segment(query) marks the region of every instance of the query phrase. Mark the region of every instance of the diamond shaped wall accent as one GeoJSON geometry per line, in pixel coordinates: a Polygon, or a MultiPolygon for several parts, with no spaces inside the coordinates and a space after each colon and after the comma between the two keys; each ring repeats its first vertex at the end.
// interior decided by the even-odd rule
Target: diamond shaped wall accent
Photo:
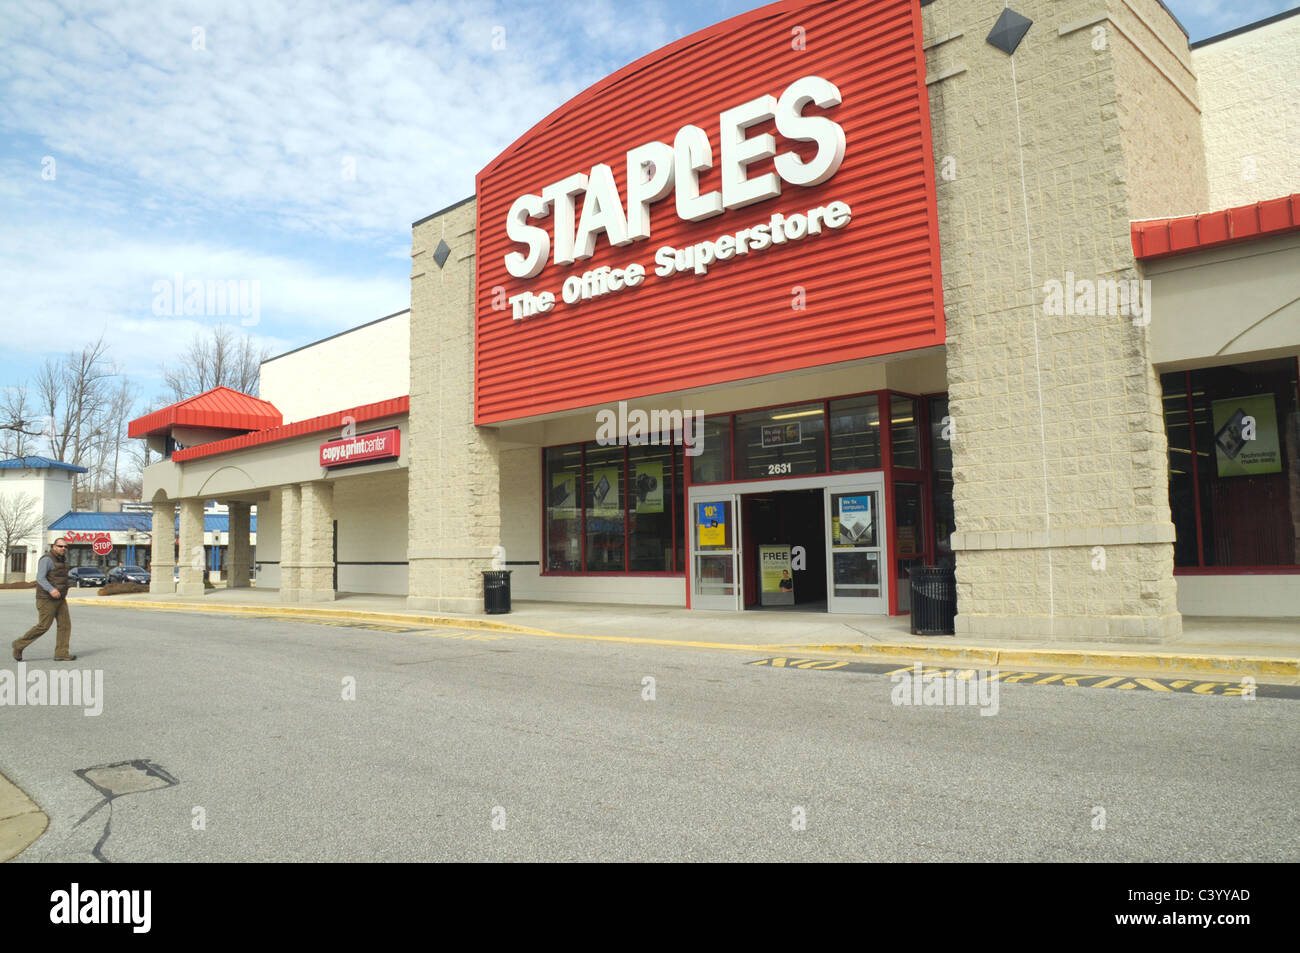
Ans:
{"type": "Polygon", "coordinates": [[[990,44],[1009,55],[1013,54],[1030,27],[1033,21],[1015,12],[1008,7],[1004,9],[986,40],[990,44]]]}
{"type": "Polygon", "coordinates": [[[433,255],[435,262],[441,270],[445,263],[451,252],[450,248],[445,241],[440,239],[439,243],[433,255]]]}

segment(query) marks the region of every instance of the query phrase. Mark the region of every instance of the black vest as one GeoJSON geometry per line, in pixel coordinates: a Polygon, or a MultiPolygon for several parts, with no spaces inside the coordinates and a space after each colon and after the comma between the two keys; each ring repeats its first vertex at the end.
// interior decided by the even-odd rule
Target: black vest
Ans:
{"type": "MultiPolygon", "coordinates": [[[[62,558],[51,550],[44,554],[52,559],[53,566],[46,575],[47,580],[53,589],[58,590],[61,596],[66,594],[69,573],[69,569],[66,559],[66,553],[62,558]]],[[[38,588],[39,593],[48,596],[44,589],[38,588]]]]}

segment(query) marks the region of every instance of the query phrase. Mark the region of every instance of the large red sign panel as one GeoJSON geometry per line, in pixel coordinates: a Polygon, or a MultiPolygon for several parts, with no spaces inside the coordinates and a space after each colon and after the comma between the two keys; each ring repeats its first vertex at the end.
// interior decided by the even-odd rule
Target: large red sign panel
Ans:
{"type": "Polygon", "coordinates": [[[944,341],[935,191],[919,8],[914,0],[801,1],[773,4],[688,37],[604,79],[548,117],[485,168],[477,178],[475,421],[484,424],[931,346],[944,341]]]}

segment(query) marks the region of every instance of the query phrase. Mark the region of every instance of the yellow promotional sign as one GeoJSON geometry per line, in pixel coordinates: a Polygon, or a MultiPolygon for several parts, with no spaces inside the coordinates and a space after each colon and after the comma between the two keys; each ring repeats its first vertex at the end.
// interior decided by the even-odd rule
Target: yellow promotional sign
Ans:
{"type": "Polygon", "coordinates": [[[724,503],[697,503],[697,511],[698,547],[724,547],[726,543],[726,508],[724,503]]]}

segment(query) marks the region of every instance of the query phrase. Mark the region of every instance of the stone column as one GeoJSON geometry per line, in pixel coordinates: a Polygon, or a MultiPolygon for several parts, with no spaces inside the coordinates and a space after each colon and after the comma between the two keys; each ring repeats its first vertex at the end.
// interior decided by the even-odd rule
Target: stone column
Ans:
{"type": "Polygon", "coordinates": [[[1157,643],[1179,636],[1165,440],[1159,383],[1148,356],[1146,323],[1152,317],[1121,296],[1139,276],[1130,239],[1130,221],[1206,207],[1203,150],[1185,37],[1155,0],[1108,3],[1109,15],[1073,23],[1047,0],[1018,0],[1011,6],[1034,23],[1011,56],[985,41],[995,11],[977,0],[954,0],[921,8],[926,37],[943,37],[927,54],[947,337],[946,351],[952,424],[958,636],[1055,641],[1123,641],[1157,643]],[[1180,94],[1171,75],[1192,92],[1180,94]]]}
{"type": "Polygon", "coordinates": [[[246,588],[250,586],[251,574],[250,517],[251,504],[244,502],[228,502],[228,515],[227,588],[246,588]]]}
{"type": "Polygon", "coordinates": [[[151,533],[150,594],[173,594],[177,591],[174,576],[175,556],[174,552],[176,535],[174,502],[166,499],[154,500],[153,507],[151,533]]]}
{"type": "Polygon", "coordinates": [[[290,602],[297,601],[300,584],[301,539],[300,535],[301,513],[301,488],[297,484],[283,487],[281,491],[281,514],[280,531],[281,535],[280,592],[281,601],[290,602]]]}
{"type": "Polygon", "coordinates": [[[203,571],[207,564],[207,558],[204,546],[204,501],[200,499],[185,499],[180,501],[179,574],[178,595],[204,595],[203,571]]]}
{"type": "Polygon", "coordinates": [[[475,203],[470,200],[416,226],[413,232],[411,326],[411,385],[409,434],[408,607],[466,613],[482,610],[482,571],[491,568],[494,547],[500,544],[499,446],[496,431],[473,426],[474,302],[475,203]],[[438,254],[444,242],[446,255],[438,254]]]}
{"type": "Polygon", "coordinates": [[[300,571],[299,601],[308,602],[331,601],[336,597],[333,579],[335,565],[333,551],[333,529],[334,515],[332,483],[318,481],[301,484],[300,571]]]}

